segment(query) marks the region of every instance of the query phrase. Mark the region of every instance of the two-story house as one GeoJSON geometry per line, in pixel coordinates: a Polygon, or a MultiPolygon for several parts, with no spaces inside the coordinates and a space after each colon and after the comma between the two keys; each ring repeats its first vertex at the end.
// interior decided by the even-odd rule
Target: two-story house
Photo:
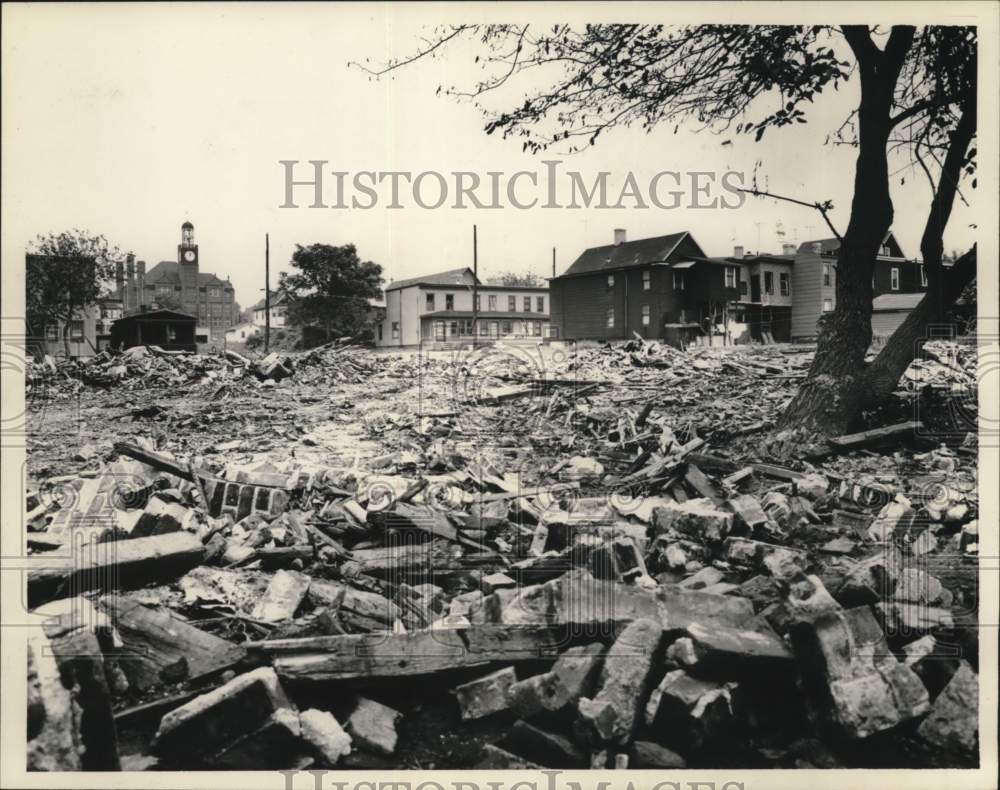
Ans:
{"type": "MultiPolygon", "coordinates": [[[[804,242],[799,246],[795,261],[792,287],[795,293],[792,311],[792,338],[797,339],[815,338],[818,332],[817,322],[822,315],[833,310],[836,304],[836,273],[840,244],[837,238],[804,242]]],[[[890,333],[905,317],[926,290],[927,280],[923,264],[919,260],[907,259],[891,230],[886,236],[877,255],[872,279],[873,297],[873,327],[879,332],[890,333]]]]}
{"type": "Polygon", "coordinates": [[[729,322],[731,309],[739,300],[740,263],[727,258],[709,258],[687,231],[629,242],[623,229],[615,229],[613,244],[586,249],[564,273],[550,281],[553,324],[563,338],[610,340],[631,338],[637,332],[641,337],[684,341],[700,335],[711,335],[729,322]]]}
{"type": "Polygon", "coordinates": [[[797,246],[786,243],[781,254],[759,253],[745,253],[743,246],[736,246],[731,260],[740,263],[740,296],[735,322],[745,324],[750,337],[756,340],[767,339],[767,335],[778,342],[787,342],[791,336],[791,313],[793,301],[792,280],[797,246]]]}
{"type": "Polygon", "coordinates": [[[447,345],[500,340],[538,342],[549,336],[549,288],[542,286],[510,286],[481,284],[476,278],[471,268],[466,267],[390,283],[386,286],[384,316],[375,326],[375,343],[381,347],[410,347],[427,343],[447,345]]]}

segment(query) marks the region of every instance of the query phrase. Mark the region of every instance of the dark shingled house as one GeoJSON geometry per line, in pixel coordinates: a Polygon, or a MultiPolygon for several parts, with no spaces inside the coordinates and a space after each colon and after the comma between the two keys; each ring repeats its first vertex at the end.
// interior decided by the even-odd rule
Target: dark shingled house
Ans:
{"type": "Polygon", "coordinates": [[[686,341],[707,331],[711,325],[724,323],[732,306],[739,301],[740,263],[725,258],[709,258],[687,231],[629,242],[625,238],[625,231],[617,229],[613,244],[586,249],[566,272],[550,281],[551,319],[561,338],[609,340],[633,338],[635,332],[646,338],[686,341]]]}

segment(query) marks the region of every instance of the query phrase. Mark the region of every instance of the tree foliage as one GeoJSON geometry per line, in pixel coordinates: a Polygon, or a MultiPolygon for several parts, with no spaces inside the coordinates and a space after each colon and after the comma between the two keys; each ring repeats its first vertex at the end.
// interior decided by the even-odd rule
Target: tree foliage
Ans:
{"type": "Polygon", "coordinates": [[[888,29],[863,26],[711,25],[667,27],[660,25],[558,25],[536,31],[529,24],[441,27],[413,53],[368,72],[377,77],[425,57],[438,57],[459,37],[474,39],[479,75],[469,87],[438,88],[449,95],[473,100],[485,116],[485,133],[521,139],[524,151],[538,152],[555,145],[571,152],[594,143],[607,129],[638,124],[647,131],[659,126],[752,135],[758,141],[771,129],[808,122],[811,105],[849,79],[860,82],[860,104],[829,136],[828,142],[855,146],[858,152],[849,224],[842,235],[829,220],[830,200],[804,200],[775,195],[755,186],[748,193],[784,200],[817,209],[840,241],[836,308],[821,319],[814,365],[778,425],[828,434],[842,431],[860,414],[873,375],[893,386],[912,358],[915,333],[942,314],[947,295],[960,293],[971,266],[954,267],[947,275],[941,269],[942,239],[961,180],[975,175],[975,112],[977,41],[975,28],[898,25],[888,29]],[[932,196],[920,248],[929,274],[929,294],[913,323],[888,342],[875,366],[866,366],[865,356],[871,340],[872,274],[876,253],[893,220],[888,159],[891,153],[906,157],[927,176],[932,196]],[[517,81],[526,72],[533,72],[530,83],[517,81]]]}
{"type": "Polygon", "coordinates": [[[369,300],[380,297],[383,280],[381,266],[375,262],[361,260],[354,245],[335,246],[324,244],[313,244],[308,246],[296,245],[291,261],[294,272],[283,272],[279,280],[279,290],[285,293],[289,299],[288,320],[293,326],[321,328],[326,338],[359,334],[365,330],[369,311],[369,300]]]}
{"type": "Polygon", "coordinates": [[[102,235],[95,235],[86,230],[74,229],[69,231],[40,235],[28,247],[29,256],[26,268],[26,304],[27,322],[31,333],[43,334],[46,323],[57,321],[64,323],[64,340],[68,356],[69,321],[73,320],[81,309],[92,304],[103,295],[113,281],[115,262],[123,260],[126,254],[102,235]]]}
{"type": "Polygon", "coordinates": [[[545,280],[536,274],[531,272],[521,273],[511,271],[507,271],[487,279],[488,284],[518,287],[544,287],[546,284],[545,280]]]}

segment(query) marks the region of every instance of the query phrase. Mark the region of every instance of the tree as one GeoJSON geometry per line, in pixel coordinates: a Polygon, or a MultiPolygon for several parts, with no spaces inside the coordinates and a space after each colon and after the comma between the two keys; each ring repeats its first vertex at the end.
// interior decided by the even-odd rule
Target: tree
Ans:
{"type": "Polygon", "coordinates": [[[975,150],[967,147],[975,131],[976,36],[973,28],[896,26],[887,31],[859,26],[826,27],[705,25],[692,27],[633,25],[589,25],[579,30],[563,24],[536,33],[527,24],[442,27],[413,54],[368,72],[378,77],[422,58],[439,56],[448,43],[463,36],[478,41],[476,63],[483,73],[471,88],[438,88],[450,96],[473,99],[486,117],[485,133],[521,138],[524,151],[538,152],[558,144],[572,151],[593,143],[610,128],[637,124],[648,131],[661,124],[695,123],[697,128],[751,134],[759,141],[768,130],[807,122],[807,110],[821,95],[857,74],[861,90],[860,104],[832,138],[858,148],[850,218],[843,235],[829,221],[830,200],[803,200],[746,190],[816,208],[839,240],[836,308],[820,322],[817,350],[809,373],[779,421],[779,427],[823,435],[842,433],[870,403],[871,382],[880,381],[879,394],[894,386],[915,352],[909,342],[967,284],[968,264],[943,272],[937,253],[960,177],[974,172],[975,150]],[[888,343],[874,364],[866,367],[865,357],[871,342],[872,274],[877,252],[893,220],[888,161],[889,153],[909,153],[927,174],[934,190],[921,253],[928,259],[929,297],[888,343]],[[484,97],[534,69],[542,87],[529,91],[520,104],[498,112],[485,104],[484,97]]]}
{"type": "Polygon", "coordinates": [[[70,322],[78,318],[80,310],[96,302],[113,280],[114,262],[122,260],[126,255],[116,246],[111,245],[103,235],[91,235],[87,230],[74,230],[40,235],[29,245],[26,272],[26,303],[27,321],[30,331],[44,336],[45,325],[57,321],[63,323],[63,338],[65,354],[69,356],[70,322]]]}
{"type": "Polygon", "coordinates": [[[288,322],[294,326],[320,328],[326,341],[338,336],[355,335],[365,330],[369,313],[369,299],[381,297],[382,267],[374,262],[360,260],[354,245],[335,246],[323,244],[315,244],[307,246],[296,245],[291,261],[293,273],[283,272],[279,279],[279,289],[289,297],[288,322]]]}
{"type": "Polygon", "coordinates": [[[486,279],[489,284],[508,286],[533,287],[545,287],[545,280],[532,272],[520,273],[509,271],[486,279]]]}

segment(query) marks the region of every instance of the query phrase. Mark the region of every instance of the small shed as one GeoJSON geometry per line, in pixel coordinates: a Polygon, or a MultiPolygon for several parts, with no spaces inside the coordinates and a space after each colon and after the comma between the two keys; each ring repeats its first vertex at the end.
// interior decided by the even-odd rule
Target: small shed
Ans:
{"type": "Polygon", "coordinates": [[[196,317],[182,312],[168,309],[158,309],[132,314],[117,320],[111,326],[111,347],[117,349],[126,349],[134,346],[153,345],[172,351],[197,351],[195,332],[197,321],[196,317]]]}

